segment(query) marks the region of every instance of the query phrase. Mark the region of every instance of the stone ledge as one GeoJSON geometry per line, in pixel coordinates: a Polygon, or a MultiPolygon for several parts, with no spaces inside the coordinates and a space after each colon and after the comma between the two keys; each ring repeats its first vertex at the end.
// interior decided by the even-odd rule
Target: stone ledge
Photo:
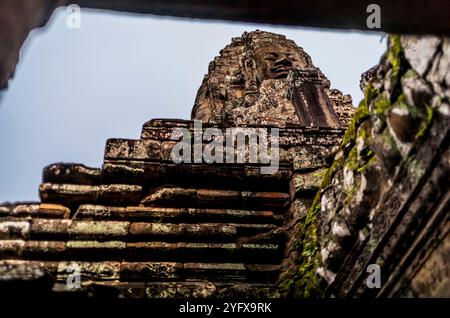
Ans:
{"type": "Polygon", "coordinates": [[[145,221],[149,222],[154,221],[182,223],[213,222],[224,222],[241,223],[245,222],[270,224],[280,223],[272,211],[241,210],[237,209],[183,208],[151,207],[135,206],[123,207],[119,207],[95,205],[81,205],[78,209],[74,217],[75,219],[86,220],[110,220],[135,221],[145,221]]]}
{"type": "Polygon", "coordinates": [[[262,192],[240,191],[219,190],[199,189],[173,188],[162,188],[142,199],[141,203],[146,206],[173,204],[186,205],[192,206],[197,205],[208,205],[208,207],[215,207],[250,206],[254,208],[279,209],[287,207],[290,202],[289,194],[278,192],[262,192]]]}
{"type": "Polygon", "coordinates": [[[136,185],[116,184],[95,186],[89,185],[60,184],[42,183],[39,188],[40,195],[43,202],[60,203],[70,205],[74,205],[92,202],[104,202],[127,203],[129,204],[140,200],[142,187],[136,185]]]}
{"type": "Polygon", "coordinates": [[[59,183],[76,184],[93,185],[97,185],[101,184],[101,170],[97,168],[93,168],[87,167],[83,164],[67,163],[56,163],[46,166],[43,170],[43,183],[59,183]]]}
{"type": "Polygon", "coordinates": [[[0,205],[0,218],[4,219],[6,218],[10,219],[31,217],[44,218],[68,218],[70,215],[70,209],[64,206],[55,204],[25,203],[19,202],[17,203],[5,203],[0,205]]]}

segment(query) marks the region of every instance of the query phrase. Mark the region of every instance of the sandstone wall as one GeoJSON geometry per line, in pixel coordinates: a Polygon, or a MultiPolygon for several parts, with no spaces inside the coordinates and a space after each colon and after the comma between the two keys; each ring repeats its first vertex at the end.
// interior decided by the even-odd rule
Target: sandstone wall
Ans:
{"type": "Polygon", "coordinates": [[[290,290],[300,296],[320,295],[353,296],[450,296],[449,254],[450,162],[450,106],[449,102],[450,66],[450,42],[449,38],[405,36],[389,36],[389,48],[378,65],[363,76],[362,85],[366,95],[355,114],[333,163],[322,183],[321,188],[300,232],[299,249],[301,264],[293,275],[285,280],[290,283],[290,290]],[[381,272],[381,288],[368,288],[366,282],[368,274],[367,268],[371,264],[379,265],[381,272]]]}

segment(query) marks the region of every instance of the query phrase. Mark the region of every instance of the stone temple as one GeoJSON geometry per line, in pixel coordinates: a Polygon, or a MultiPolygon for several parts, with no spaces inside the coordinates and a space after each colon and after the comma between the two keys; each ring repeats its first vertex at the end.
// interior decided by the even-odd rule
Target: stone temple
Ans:
{"type": "Polygon", "coordinates": [[[247,124],[284,126],[288,124],[315,127],[328,127],[339,128],[347,125],[353,111],[351,98],[335,89],[330,89],[330,82],[319,69],[314,66],[310,56],[292,41],[287,39],[282,35],[259,31],[254,31],[232,39],[232,43],[224,48],[216,58],[209,65],[209,72],[205,77],[198,92],[192,114],[192,118],[204,121],[202,122],[232,125],[243,125],[247,124]]]}
{"type": "MultiPolygon", "coordinates": [[[[373,293],[362,282],[366,264],[375,263],[377,255],[396,256],[380,263],[391,287],[380,292],[426,295],[437,290],[436,280],[426,278],[427,256],[415,261],[412,268],[408,260],[392,253],[410,245],[392,245],[403,237],[394,235],[398,223],[416,248],[428,246],[418,224],[411,221],[418,206],[412,199],[401,206],[402,199],[421,192],[420,187],[427,184],[435,170],[417,169],[425,172],[419,184],[417,175],[401,174],[403,168],[386,170],[395,155],[377,158],[381,155],[394,153],[385,145],[394,145],[397,139],[383,143],[397,128],[378,110],[371,117],[366,107],[375,103],[371,99],[395,91],[378,83],[386,76],[393,86],[411,67],[404,53],[390,42],[387,55],[377,68],[366,74],[363,89],[377,85],[351,121],[354,110],[350,96],[332,88],[329,81],[303,49],[281,35],[255,30],[233,39],[210,64],[196,97],[192,111],[192,120],[154,119],[144,124],[138,140],[109,139],[106,144],[102,168],[90,168],[80,164],[55,163],[44,168],[39,202],[0,204],[0,287],[8,287],[8,292],[68,295],[86,295],[119,297],[314,297],[320,295],[355,296],[373,293]],[[204,134],[209,128],[226,136],[230,127],[246,131],[253,129],[266,131],[269,144],[278,144],[277,169],[266,175],[260,171],[269,164],[262,158],[251,162],[251,147],[236,148],[227,144],[226,151],[214,152],[221,159],[211,163],[195,158],[195,150],[181,163],[174,162],[173,151],[181,142],[205,150],[216,137],[204,134]],[[378,218],[373,211],[388,209],[390,218],[381,219],[382,226],[370,223],[378,218]],[[406,206],[407,223],[396,222],[395,214],[406,206]],[[398,197],[385,198],[377,193],[378,189],[399,193],[398,197]],[[407,269],[406,273],[395,270],[397,263],[407,269]],[[174,135],[175,130],[188,132],[174,135]],[[380,243],[390,241],[384,248],[380,243]]],[[[436,116],[433,123],[445,123],[445,99],[440,99],[443,117],[436,116]]],[[[435,127],[429,123],[431,128],[421,129],[417,134],[419,142],[435,127]]],[[[442,179],[450,169],[443,163],[435,174],[442,179]]],[[[419,149],[434,156],[436,148],[428,148],[429,143],[419,149]]],[[[426,215],[439,216],[441,210],[434,208],[426,215]]],[[[448,268],[443,270],[441,277],[448,277],[448,268]]],[[[433,254],[435,260],[445,254],[433,254]]],[[[435,243],[445,250],[449,246],[435,243]]]]}

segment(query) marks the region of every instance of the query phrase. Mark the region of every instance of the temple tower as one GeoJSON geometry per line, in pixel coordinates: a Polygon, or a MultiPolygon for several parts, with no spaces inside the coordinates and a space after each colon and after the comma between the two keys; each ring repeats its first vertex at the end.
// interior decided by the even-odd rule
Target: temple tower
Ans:
{"type": "Polygon", "coordinates": [[[281,35],[256,30],[233,39],[210,64],[197,95],[192,112],[192,120],[175,120],[155,119],[144,124],[139,140],[111,139],[107,141],[102,168],[89,168],[79,164],[54,163],[44,169],[40,192],[41,202],[6,204],[0,205],[0,274],[8,273],[12,282],[22,281],[27,273],[27,283],[50,293],[86,293],[116,295],[127,297],[223,297],[282,296],[283,292],[279,285],[286,273],[298,265],[299,255],[296,247],[298,228],[303,222],[335,149],[339,145],[353,110],[350,96],[330,87],[330,82],[301,47],[281,35]],[[268,147],[265,156],[261,155],[261,143],[268,147]],[[239,134],[244,136],[244,144],[239,147],[239,134]]]}

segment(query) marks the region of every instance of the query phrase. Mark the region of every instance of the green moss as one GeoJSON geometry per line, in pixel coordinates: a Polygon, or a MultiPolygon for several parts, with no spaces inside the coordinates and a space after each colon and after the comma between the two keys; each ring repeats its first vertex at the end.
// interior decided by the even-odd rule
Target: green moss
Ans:
{"type": "MultiPolygon", "coordinates": [[[[378,96],[380,92],[379,89],[374,87],[372,83],[369,83],[366,87],[364,94],[364,100],[360,103],[365,103],[366,106],[369,105],[374,97],[378,96]]],[[[362,104],[358,105],[361,106],[361,105],[362,104]]]]}
{"type": "Polygon", "coordinates": [[[421,129],[417,132],[416,137],[417,138],[424,136],[429,129],[431,123],[434,117],[435,113],[434,109],[430,106],[426,106],[426,113],[425,120],[422,125],[421,129]]]}
{"type": "Polygon", "coordinates": [[[391,105],[391,104],[390,100],[386,98],[381,95],[379,95],[373,103],[373,112],[378,115],[384,114],[384,113],[391,105]]]}
{"type": "MultiPolygon", "coordinates": [[[[342,141],[341,146],[353,141],[356,139],[356,131],[362,121],[366,120],[370,115],[367,105],[368,105],[364,99],[359,105],[354,114],[345,134],[342,141]]],[[[371,90],[369,87],[366,91],[371,90]]]]}
{"type": "Polygon", "coordinates": [[[302,246],[301,253],[301,265],[296,273],[298,278],[295,283],[295,295],[304,297],[319,296],[321,293],[318,283],[318,278],[316,274],[316,270],[320,265],[320,256],[317,238],[315,222],[318,213],[321,207],[318,201],[320,197],[316,196],[315,202],[310,210],[302,227],[301,228],[302,246]]]}
{"type": "Polygon", "coordinates": [[[398,35],[390,35],[389,38],[389,48],[387,56],[390,63],[392,67],[392,75],[391,79],[393,84],[395,85],[399,80],[400,73],[401,69],[402,59],[403,50],[401,45],[400,38],[398,35]]]}

